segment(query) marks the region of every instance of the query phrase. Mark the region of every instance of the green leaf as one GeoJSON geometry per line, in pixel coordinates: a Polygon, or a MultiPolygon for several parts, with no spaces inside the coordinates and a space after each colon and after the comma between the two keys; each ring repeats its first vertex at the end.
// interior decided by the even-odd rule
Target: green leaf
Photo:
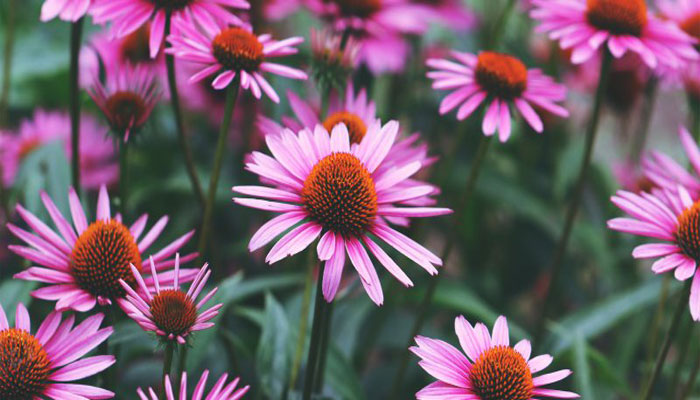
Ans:
{"type": "Polygon", "coordinates": [[[32,298],[30,294],[37,286],[36,282],[35,282],[14,279],[3,282],[0,286],[0,304],[5,311],[9,323],[13,324],[15,312],[18,303],[23,303],[28,309],[32,298]]]}
{"type": "Polygon", "coordinates": [[[265,300],[265,316],[256,356],[256,366],[262,391],[270,398],[277,399],[282,397],[285,390],[291,362],[290,326],[284,309],[271,294],[267,293],[265,300]]]}
{"type": "Polygon", "coordinates": [[[574,378],[578,390],[578,394],[584,399],[592,399],[597,398],[594,394],[594,389],[591,380],[590,368],[587,355],[587,348],[588,346],[581,332],[575,332],[574,337],[574,359],[575,371],[574,378]]]}
{"type": "Polygon", "coordinates": [[[38,148],[27,155],[22,161],[15,179],[14,190],[21,194],[24,207],[33,213],[40,214],[44,212],[39,195],[40,190],[45,190],[62,213],[68,213],[68,188],[70,184],[70,170],[62,141],[53,141],[38,148]]]}

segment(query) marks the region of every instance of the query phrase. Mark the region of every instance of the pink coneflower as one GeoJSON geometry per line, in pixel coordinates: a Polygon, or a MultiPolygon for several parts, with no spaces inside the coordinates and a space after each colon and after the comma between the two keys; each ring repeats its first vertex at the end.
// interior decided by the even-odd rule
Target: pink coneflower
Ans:
{"type": "Polygon", "coordinates": [[[105,399],[114,397],[114,393],[94,386],[71,383],[97,374],[114,364],[115,356],[103,355],[81,358],[103,342],[114,332],[111,327],[100,329],[103,318],[102,314],[92,315],[73,328],[75,317],[71,315],[63,321],[61,312],[51,312],[41,324],[35,334],[31,334],[31,323],[29,313],[21,302],[17,307],[15,317],[15,327],[10,327],[5,312],[0,304],[0,397],[4,400],[49,399],[105,399]]]}
{"type": "Polygon", "coordinates": [[[612,170],[615,177],[623,189],[636,193],[643,192],[651,192],[656,186],[653,181],[644,174],[639,165],[630,161],[623,162],[620,162],[613,164],[612,170]]]}
{"type": "Polygon", "coordinates": [[[459,0],[414,0],[414,3],[424,5],[428,10],[436,21],[444,24],[455,30],[463,31],[474,28],[476,26],[478,19],[474,12],[466,7],[463,1],[459,0]]]}
{"type": "Polygon", "coordinates": [[[271,264],[302,251],[321,235],[317,250],[320,261],[326,261],[323,279],[323,295],[328,302],[334,299],[342,276],[346,253],[360,276],[362,283],[370,298],[380,306],[383,302],[383,294],[378,277],[367,250],[393,275],[406,286],[412,286],[412,282],[378,244],[376,240],[384,241],[431,273],[437,274],[436,266],[443,262],[426,248],[390,227],[384,219],[388,217],[428,217],[450,213],[450,209],[427,207],[397,207],[393,205],[424,196],[435,189],[430,185],[415,186],[407,191],[401,184],[421,168],[420,161],[409,162],[386,169],[381,167],[391,149],[399,130],[399,123],[392,121],[383,126],[377,121],[368,127],[368,132],[359,144],[351,144],[349,132],[344,124],[335,125],[330,135],[322,125],[317,125],[313,133],[307,128],[295,134],[288,128],[278,134],[268,134],[266,140],[273,157],[256,152],[252,153],[246,168],[274,186],[235,186],[233,191],[258,198],[233,198],[236,203],[253,208],[282,213],[261,227],[251,240],[249,249],[254,252],[291,228],[272,248],[265,259],[271,264]]]}
{"type": "MultiPolygon", "coordinates": [[[[66,156],[69,160],[72,158],[70,142],[70,119],[67,113],[36,110],[32,118],[22,121],[17,133],[8,132],[0,133],[2,140],[2,145],[0,149],[0,158],[2,162],[2,182],[7,186],[11,185],[14,181],[22,161],[35,150],[54,141],[59,141],[64,148],[66,156]]],[[[111,184],[117,181],[119,173],[115,158],[116,153],[112,142],[107,136],[107,128],[101,125],[91,115],[83,114],[80,119],[81,133],[80,138],[81,184],[89,188],[96,188],[103,183],[111,184]]]]}
{"type": "MultiPolygon", "coordinates": [[[[104,185],[99,193],[95,221],[89,224],[85,212],[75,191],[71,188],[69,192],[69,202],[73,225],[69,223],[46,193],[41,192],[41,198],[58,231],[56,232],[34,215],[18,204],[16,208],[20,216],[36,234],[24,230],[12,224],[7,225],[10,231],[29,246],[8,246],[13,252],[41,266],[35,266],[15,275],[16,278],[46,283],[50,285],[34,291],[33,296],[44,300],[57,301],[56,310],[71,309],[82,312],[91,310],[96,304],[107,305],[118,299],[125,297],[126,293],[119,282],[121,278],[133,286],[137,281],[130,268],[131,263],[142,272],[142,260],[146,251],[160,235],[168,222],[168,217],[163,217],[142,237],[148,217],[144,214],[129,227],[123,224],[120,215],[111,216],[109,195],[104,185]]],[[[190,231],[152,255],[161,284],[171,284],[174,280],[173,271],[161,272],[174,266],[175,261],[172,257],[191,237],[195,231],[190,231]]],[[[180,281],[190,281],[198,271],[189,269],[180,271],[180,281]]],[[[154,276],[143,279],[148,286],[154,285],[154,276]]],[[[183,262],[197,257],[196,253],[183,257],[183,262]]]]}
{"type": "Polygon", "coordinates": [[[211,289],[197,304],[196,299],[204,288],[211,273],[206,264],[199,270],[187,292],[181,291],[179,285],[179,255],[176,255],[174,274],[174,279],[172,287],[161,287],[153,260],[150,260],[150,269],[153,280],[154,291],[146,285],[139,270],[134,265],[130,266],[140,290],[136,292],[123,278],[119,281],[127,294],[126,298],[118,300],[120,305],[127,315],[136,321],[144,330],[154,332],[165,340],[176,341],[181,344],[185,344],[192,332],[206,329],[215,325],[209,321],[217,315],[223,304],[218,304],[202,311],[202,307],[209,301],[216,292],[217,288],[211,289]]]}
{"type": "Polygon", "coordinates": [[[496,321],[491,335],[484,324],[478,322],[474,327],[461,315],[455,319],[455,329],[462,351],[443,341],[420,336],[415,337],[417,346],[411,347],[411,351],[422,359],[418,365],[438,380],[424,388],[416,394],[417,399],[422,400],[449,399],[490,400],[533,400],[544,397],[566,399],[580,398],[578,394],[566,391],[545,388],[544,386],[560,381],[572,374],[570,370],[562,370],[537,376],[533,376],[548,367],[554,359],[549,355],[542,355],[531,358],[531,343],[527,340],[522,340],[512,347],[510,346],[509,331],[506,318],[501,316],[496,321]]]}
{"type": "Polygon", "coordinates": [[[42,6],[41,11],[40,19],[42,22],[46,22],[55,18],[59,17],[61,20],[73,22],[77,21],[87,13],[93,0],[45,0],[42,6]]]}
{"type": "MultiPolygon", "coordinates": [[[[657,6],[662,16],[669,19],[677,24],[686,33],[696,39],[696,49],[698,41],[700,41],[700,1],[696,0],[665,0],[657,2],[657,6]]],[[[700,99],[700,61],[695,61],[680,71],[680,77],[686,88],[686,91],[697,99],[700,99]]]]}
{"type": "Polygon", "coordinates": [[[353,37],[343,37],[326,28],[320,31],[311,27],[311,49],[312,53],[311,62],[311,68],[313,80],[315,81],[319,92],[326,93],[333,89],[342,89],[348,81],[348,78],[356,66],[358,61],[358,56],[360,49],[359,43],[353,37]]]}
{"type": "Polygon", "coordinates": [[[608,221],[608,227],[614,230],[657,239],[664,243],[644,244],[636,247],[631,255],[636,258],[658,258],[651,267],[653,272],[660,274],[674,270],[675,279],[683,281],[693,277],[689,301],[691,314],[694,320],[700,320],[700,274],[695,273],[700,254],[700,245],[698,227],[700,216],[700,201],[693,201],[687,190],[682,186],[678,185],[675,190],[663,189],[654,191],[653,194],[646,193],[636,194],[620,190],[611,199],[613,203],[628,214],[632,218],[616,218],[608,221]]]}
{"type": "Polygon", "coordinates": [[[530,15],[541,22],[536,31],[549,33],[550,39],[559,40],[561,48],[572,49],[571,60],[576,64],[585,62],[598,52],[599,48],[605,44],[615,58],[621,57],[629,51],[637,53],[650,68],[655,68],[660,65],[675,69],[683,66],[687,61],[697,59],[698,55],[693,46],[696,41],[669,21],[663,21],[647,10],[646,0],[533,0],[534,8],[530,15]]]}
{"type": "Polygon", "coordinates": [[[267,72],[294,79],[307,79],[307,75],[302,70],[267,61],[269,59],[294,54],[298,51],[294,46],[304,41],[302,37],[294,37],[279,41],[273,40],[269,34],[257,36],[247,29],[236,27],[219,27],[207,31],[206,35],[201,33],[189,24],[178,24],[179,33],[168,36],[168,40],[173,46],[166,51],[179,59],[206,65],[203,69],[191,76],[190,83],[194,83],[213,75],[218,75],[212,82],[212,88],[219,90],[226,88],[239,75],[238,81],[240,86],[251,91],[256,98],[260,99],[263,92],[275,102],[279,103],[279,96],[261,73],[267,72]]]}
{"type": "Polygon", "coordinates": [[[134,67],[126,65],[119,70],[114,70],[112,75],[108,77],[106,86],[97,80],[88,92],[105,116],[108,121],[113,132],[119,136],[123,137],[124,142],[128,141],[131,133],[144,125],[161,96],[161,92],[156,84],[154,70],[141,66],[134,67]]]}
{"type": "Polygon", "coordinates": [[[679,129],[679,135],[683,146],[693,168],[695,174],[689,173],[684,166],[682,166],[668,156],[657,151],[651,152],[648,157],[645,157],[642,162],[645,175],[656,185],[661,188],[674,192],[676,191],[678,185],[682,185],[691,195],[694,200],[700,197],[700,155],[700,150],[696,142],[686,128],[681,126],[679,129]]]}
{"type": "Polygon", "coordinates": [[[307,0],[307,6],[314,12],[327,20],[336,32],[340,33],[347,32],[357,38],[361,48],[359,55],[360,62],[366,64],[373,73],[377,74],[385,72],[398,72],[402,70],[408,58],[410,50],[404,34],[423,34],[428,28],[430,19],[425,17],[433,15],[425,5],[413,3],[409,0],[307,0]]]}
{"type": "Polygon", "coordinates": [[[545,75],[538,69],[527,69],[519,59],[509,55],[488,51],[481,52],[478,56],[473,54],[454,51],[451,53],[457,62],[444,59],[428,59],[426,65],[437,70],[428,72],[427,76],[434,80],[433,89],[455,90],[444,98],[440,106],[440,113],[444,114],[458,107],[457,118],[463,120],[470,116],[485,100],[488,104],[482,126],[483,133],[488,136],[493,135],[498,129],[500,142],[506,142],[511,133],[511,117],[510,104],[514,105],[530,126],[538,133],[543,132],[543,123],[531,104],[562,117],[568,117],[568,111],[555,103],[566,98],[566,88],[545,75]]]}
{"type": "MultiPolygon", "coordinates": [[[[229,374],[225,374],[220,377],[206,396],[205,387],[209,375],[209,371],[205,370],[194,389],[192,397],[187,397],[187,373],[183,372],[180,382],[179,398],[175,393],[169,376],[166,375],[164,384],[165,386],[165,400],[201,400],[204,398],[212,400],[239,400],[247,393],[250,387],[247,385],[240,388],[236,388],[241,380],[237,377],[227,384],[229,374]]],[[[159,400],[158,396],[153,388],[148,388],[148,395],[140,387],[137,392],[141,400],[159,400]]]]}

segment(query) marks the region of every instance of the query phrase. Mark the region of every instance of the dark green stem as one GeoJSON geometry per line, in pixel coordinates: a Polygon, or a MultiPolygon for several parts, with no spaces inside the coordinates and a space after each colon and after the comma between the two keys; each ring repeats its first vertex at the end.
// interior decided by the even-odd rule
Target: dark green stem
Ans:
{"type": "Polygon", "coordinates": [[[596,92],[592,112],[587,126],[586,135],[585,152],[580,166],[578,178],[571,202],[565,218],[565,223],[554,254],[550,268],[551,274],[549,283],[545,296],[539,323],[541,334],[544,330],[544,320],[548,317],[551,306],[550,298],[552,294],[552,289],[557,283],[562,268],[563,260],[581,201],[591,163],[594,146],[599,124],[603,101],[613,57],[609,51],[605,49],[601,65],[598,86],[596,92]]]}
{"type": "Polygon", "coordinates": [[[667,274],[663,280],[661,291],[655,312],[651,323],[649,339],[646,348],[646,355],[645,359],[647,364],[651,364],[653,362],[654,352],[656,348],[658,339],[662,329],[665,313],[666,304],[669,294],[670,285],[673,278],[671,274],[667,274]]]}
{"type": "Polygon", "coordinates": [[[631,160],[637,162],[640,158],[645,148],[648,136],[651,120],[656,103],[658,88],[658,79],[655,77],[651,77],[647,84],[638,126],[631,150],[630,157],[631,160]]]}
{"type": "Polygon", "coordinates": [[[325,355],[321,345],[323,334],[323,321],[327,313],[329,306],[323,296],[322,289],[323,265],[322,263],[317,281],[314,312],[309,350],[307,360],[303,391],[302,400],[310,400],[314,387],[314,381],[318,367],[319,360],[325,355]]]}
{"type": "Polygon", "coordinates": [[[677,400],[686,400],[693,389],[695,385],[698,375],[700,371],[700,354],[696,359],[692,369],[687,383],[684,387],[683,390],[677,400]]]}
{"type": "MultiPolygon", "coordinates": [[[[453,227],[451,230],[441,256],[441,260],[446,264],[457,239],[458,226],[467,207],[468,201],[471,197],[479,176],[480,171],[491,141],[491,136],[482,136],[477,152],[473,161],[470,173],[465,184],[465,187],[455,211],[453,218],[453,227]]],[[[411,344],[415,336],[419,334],[427,318],[438,284],[442,273],[432,278],[418,310],[418,315],[411,330],[408,344],[402,348],[407,349],[411,344]]],[[[396,399],[399,397],[401,388],[404,380],[410,356],[410,352],[404,351],[395,377],[393,383],[390,399],[396,399]]]]}
{"type": "Polygon", "coordinates": [[[6,126],[8,119],[8,111],[10,82],[11,72],[13,53],[15,33],[15,0],[7,0],[7,7],[6,18],[7,16],[4,48],[3,55],[3,70],[0,100],[0,126],[6,126]]]}
{"type": "Polygon", "coordinates": [[[127,216],[128,183],[128,151],[129,145],[121,139],[117,139],[119,140],[119,161],[120,173],[119,177],[120,197],[120,208],[123,219],[127,216]]]}
{"type": "Polygon", "coordinates": [[[180,349],[178,363],[177,368],[178,376],[179,376],[183,375],[181,374],[186,371],[186,366],[189,347],[188,345],[184,345],[180,347],[180,349]]]}
{"type": "Polygon", "coordinates": [[[314,380],[314,393],[321,393],[323,388],[327,358],[327,352],[330,345],[330,337],[333,311],[334,307],[334,303],[329,303],[327,306],[327,311],[324,317],[323,321],[321,343],[321,350],[320,352],[318,366],[314,380]]]}
{"type": "Polygon", "coordinates": [[[654,386],[659,377],[672,342],[678,330],[682,315],[686,311],[691,280],[688,280],[685,285],[685,289],[680,292],[679,296],[671,322],[669,329],[666,334],[665,338],[660,351],[657,357],[650,377],[647,383],[643,394],[641,398],[643,400],[647,400],[651,399],[654,386]]]}
{"type": "MultiPolygon", "coordinates": [[[[191,150],[186,136],[177,87],[175,69],[174,56],[170,54],[165,54],[169,92],[177,131],[179,144],[183,153],[185,161],[185,165],[189,176],[194,194],[200,204],[204,206],[204,193],[197,174],[191,150]]],[[[170,34],[171,26],[171,16],[168,12],[166,15],[165,38],[170,34]]],[[[166,48],[170,45],[166,42],[166,48]]]]}
{"type": "Polygon", "coordinates": [[[696,142],[700,142],[700,97],[695,97],[689,93],[688,98],[689,116],[691,133],[696,140],[696,142]]]}
{"type": "MultiPolygon", "coordinates": [[[[175,345],[173,341],[168,341],[165,346],[164,353],[163,365],[163,369],[161,383],[163,385],[161,391],[161,397],[159,398],[164,398],[163,394],[165,390],[165,377],[171,374],[173,358],[175,349],[175,345]]],[[[170,378],[173,379],[172,375],[170,378]]]]}
{"type": "Polygon", "coordinates": [[[311,296],[314,280],[314,274],[317,264],[314,260],[316,256],[315,248],[311,247],[308,249],[309,259],[302,301],[298,335],[295,352],[290,375],[289,388],[291,392],[295,387],[303,354],[303,351],[306,338],[306,334],[308,323],[309,310],[311,302],[311,296]]]}
{"type": "Polygon", "coordinates": [[[505,7],[501,12],[496,22],[492,28],[491,34],[487,41],[487,48],[492,50],[496,48],[501,42],[502,36],[504,35],[507,22],[516,4],[516,0],[509,0],[505,7]]]}
{"type": "Polygon", "coordinates": [[[689,349],[690,343],[693,338],[693,329],[695,325],[695,322],[691,320],[687,320],[682,329],[682,334],[681,345],[678,353],[679,355],[675,365],[671,380],[671,384],[669,387],[669,398],[674,399],[678,389],[680,388],[680,380],[681,372],[689,354],[689,349]]]}
{"type": "Polygon", "coordinates": [[[83,29],[84,17],[82,17],[71,24],[70,53],[69,80],[69,103],[71,126],[72,173],[72,184],[76,191],[80,194],[80,103],[79,80],[79,56],[83,29]]]}

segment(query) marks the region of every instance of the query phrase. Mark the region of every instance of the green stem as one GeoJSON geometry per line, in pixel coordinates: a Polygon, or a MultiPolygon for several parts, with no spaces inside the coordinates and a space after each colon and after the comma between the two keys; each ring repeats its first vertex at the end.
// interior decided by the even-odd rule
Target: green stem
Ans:
{"type": "Polygon", "coordinates": [[[317,281],[314,312],[311,336],[307,361],[305,375],[302,400],[311,400],[318,363],[321,358],[326,356],[321,354],[324,350],[321,345],[323,334],[323,321],[329,308],[329,306],[323,297],[322,288],[323,264],[321,264],[317,281]]]}
{"type": "Polygon", "coordinates": [[[180,349],[178,363],[177,368],[178,376],[179,376],[183,375],[181,374],[186,371],[186,366],[189,347],[186,345],[184,345],[180,347],[180,349]]]}
{"type": "MultiPolygon", "coordinates": [[[[301,363],[306,336],[306,332],[308,324],[309,309],[311,302],[311,296],[314,280],[314,273],[317,263],[313,262],[313,261],[316,256],[315,249],[309,247],[309,259],[302,301],[299,329],[295,352],[290,375],[289,388],[290,393],[294,389],[297,379],[301,363]]],[[[318,279],[322,279],[320,275],[318,279]]]]}
{"type": "Polygon", "coordinates": [[[494,49],[500,44],[502,37],[505,32],[506,23],[512,13],[515,6],[516,2],[515,0],[509,0],[505,7],[502,11],[492,29],[493,29],[489,38],[487,41],[487,49],[494,49]]]}
{"type": "Polygon", "coordinates": [[[689,118],[691,126],[690,128],[693,136],[696,140],[696,142],[700,142],[700,98],[696,97],[689,93],[688,98],[689,114],[690,114],[689,118]]]}
{"type": "Polygon", "coordinates": [[[330,87],[328,90],[324,90],[322,94],[321,103],[320,116],[321,121],[322,121],[327,117],[329,105],[330,91],[331,93],[330,87]]]}
{"type": "Polygon", "coordinates": [[[327,358],[327,352],[330,345],[330,336],[333,310],[334,308],[334,303],[329,303],[327,306],[327,311],[323,321],[321,343],[321,353],[320,351],[318,366],[314,380],[314,393],[321,393],[323,388],[327,358]]]}
{"type": "Polygon", "coordinates": [[[678,301],[676,305],[669,329],[666,334],[665,338],[660,351],[657,357],[650,377],[646,385],[643,396],[640,398],[643,400],[647,400],[651,399],[654,386],[660,375],[663,366],[665,362],[668,351],[680,325],[681,317],[686,310],[691,280],[688,280],[685,285],[685,289],[680,292],[678,301]]]}
{"type": "Polygon", "coordinates": [[[677,400],[686,400],[693,389],[695,385],[698,375],[700,371],[700,354],[696,359],[695,363],[691,371],[688,381],[683,390],[677,400]]]}
{"type": "Polygon", "coordinates": [[[79,57],[82,35],[84,20],[84,16],[71,24],[70,53],[69,80],[69,103],[71,126],[72,171],[72,184],[76,191],[80,194],[80,103],[79,80],[79,57]]]}
{"type": "Polygon", "coordinates": [[[552,294],[552,289],[557,283],[562,267],[562,263],[581,201],[591,162],[596,137],[598,129],[604,96],[606,89],[613,57],[609,51],[605,49],[601,65],[598,86],[595,95],[594,103],[591,116],[587,127],[585,149],[584,156],[582,160],[576,185],[570,205],[566,215],[565,223],[554,254],[550,269],[551,273],[549,284],[545,296],[539,323],[541,334],[544,330],[544,320],[548,317],[551,306],[550,298],[552,294]]]}
{"type": "MultiPolygon", "coordinates": [[[[471,197],[491,141],[491,136],[482,136],[478,149],[472,164],[471,170],[466,182],[465,187],[455,211],[453,218],[453,229],[451,229],[440,259],[446,264],[457,239],[458,226],[467,207],[468,201],[471,197]]],[[[420,333],[423,326],[426,321],[440,278],[445,272],[431,279],[427,290],[419,307],[418,315],[411,330],[409,338],[409,343],[402,348],[409,348],[414,337],[420,333]]],[[[393,382],[390,399],[397,399],[400,394],[400,390],[403,384],[410,356],[410,352],[403,352],[400,364],[393,382]]]]}
{"type": "Polygon", "coordinates": [[[0,98],[0,126],[5,126],[8,120],[8,111],[10,82],[12,62],[15,33],[15,0],[7,0],[7,8],[6,17],[7,15],[4,49],[2,82],[0,98]]]}
{"type": "Polygon", "coordinates": [[[205,205],[200,239],[198,248],[199,248],[200,257],[204,256],[207,245],[211,222],[218,184],[225,151],[227,144],[227,139],[234,108],[238,94],[240,85],[240,74],[237,74],[235,79],[231,82],[227,89],[225,110],[223,119],[219,132],[212,173],[209,184],[208,193],[205,205]]]}
{"type": "Polygon", "coordinates": [[[687,320],[682,329],[683,335],[681,341],[681,346],[678,353],[679,355],[675,365],[671,380],[669,398],[674,399],[678,389],[680,388],[680,378],[681,372],[689,354],[689,348],[691,340],[693,337],[693,330],[695,323],[691,320],[687,320]]]}
{"type": "Polygon", "coordinates": [[[128,184],[128,143],[123,141],[122,139],[118,139],[119,141],[119,161],[120,173],[119,177],[120,195],[120,208],[122,217],[126,217],[127,213],[128,184]]]}
{"type": "MultiPolygon", "coordinates": [[[[169,91],[178,137],[179,144],[183,153],[186,167],[193,191],[199,203],[204,206],[204,193],[196,171],[191,149],[186,136],[177,87],[175,69],[174,56],[170,54],[165,54],[169,91]]],[[[169,11],[166,15],[165,38],[170,34],[171,26],[171,16],[169,11]]],[[[166,47],[170,46],[166,40],[166,47]]]]}
{"type": "Polygon", "coordinates": [[[656,103],[658,88],[658,79],[654,77],[650,77],[646,87],[643,105],[640,115],[638,128],[631,149],[630,160],[637,162],[640,158],[642,153],[646,145],[652,116],[656,103]]]}
{"type": "MultiPolygon", "coordinates": [[[[163,364],[163,369],[161,382],[162,386],[161,393],[162,395],[165,390],[165,377],[171,375],[173,357],[174,355],[175,345],[173,341],[168,341],[165,346],[163,364]]],[[[165,398],[161,395],[160,398],[165,398]]],[[[170,377],[171,379],[174,377],[170,377]]]]}
{"type": "Polygon", "coordinates": [[[650,330],[651,333],[647,344],[646,355],[647,364],[651,364],[654,356],[654,351],[656,348],[659,335],[662,329],[662,325],[666,303],[669,293],[669,287],[672,279],[673,279],[671,274],[667,274],[663,280],[661,291],[659,299],[650,330]]]}

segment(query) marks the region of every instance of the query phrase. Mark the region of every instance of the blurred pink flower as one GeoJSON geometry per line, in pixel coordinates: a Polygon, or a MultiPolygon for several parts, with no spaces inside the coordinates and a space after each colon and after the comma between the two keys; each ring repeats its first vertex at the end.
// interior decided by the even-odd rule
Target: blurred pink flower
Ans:
{"type": "MultiPolygon", "coordinates": [[[[97,303],[104,306],[125,297],[126,293],[119,282],[121,278],[133,286],[137,281],[131,270],[132,263],[140,271],[144,253],[158,238],[168,222],[168,217],[163,217],[142,237],[148,217],[144,214],[129,227],[123,224],[120,213],[112,217],[110,209],[110,200],[106,188],[102,185],[99,194],[95,221],[89,224],[82,205],[75,191],[71,187],[69,191],[69,203],[73,224],[69,223],[46,193],[40,193],[43,203],[57,229],[58,233],[19,204],[15,207],[20,216],[35,233],[31,233],[12,224],[7,224],[8,229],[28,246],[12,245],[8,247],[16,254],[41,266],[34,266],[14,276],[18,279],[41,282],[49,284],[32,292],[33,297],[57,302],[55,308],[59,311],[70,309],[81,312],[92,310],[97,303]]],[[[191,230],[152,255],[160,283],[172,284],[174,280],[174,271],[161,272],[175,265],[175,259],[171,258],[194,235],[191,230]]],[[[189,282],[196,276],[197,270],[181,270],[180,281],[189,282]]],[[[143,279],[149,287],[154,285],[154,275],[143,279]]],[[[198,254],[193,253],[183,257],[183,262],[194,259],[198,254]]]]}
{"type": "Polygon", "coordinates": [[[271,264],[302,251],[321,235],[317,250],[319,259],[326,262],[323,280],[323,294],[328,303],[334,299],[341,279],[347,253],[361,278],[361,282],[372,301],[381,306],[384,299],[380,282],[366,248],[393,275],[407,287],[414,284],[374,240],[384,241],[434,275],[442,261],[426,248],[390,227],[385,219],[389,217],[429,217],[451,213],[450,209],[429,207],[395,207],[411,200],[424,196],[435,189],[430,185],[414,186],[408,191],[400,184],[421,169],[420,161],[407,162],[389,169],[381,167],[392,147],[399,130],[399,124],[393,120],[382,127],[378,120],[369,126],[366,134],[359,144],[351,144],[349,131],[344,124],[335,125],[331,134],[321,125],[316,125],[314,132],[307,128],[295,133],[288,129],[276,134],[267,134],[266,141],[274,157],[255,152],[250,155],[246,168],[274,186],[234,186],[233,191],[253,198],[234,197],[234,202],[246,206],[283,214],[264,224],[253,237],[249,245],[250,252],[259,249],[290,229],[272,248],[265,260],[271,264]]]}
{"type": "MultiPolygon", "coordinates": [[[[236,378],[227,384],[228,378],[228,374],[222,375],[205,397],[205,387],[209,375],[209,371],[205,370],[193,391],[192,397],[187,397],[187,373],[183,372],[180,382],[179,396],[176,396],[171,381],[170,376],[166,375],[164,384],[165,388],[165,400],[200,400],[204,398],[211,400],[239,400],[250,390],[248,385],[237,389],[240,379],[236,378]]],[[[153,388],[148,388],[148,394],[139,387],[138,394],[141,400],[159,400],[158,396],[153,388]]]]}
{"type": "Polygon", "coordinates": [[[700,199],[700,150],[695,140],[687,130],[687,129],[681,126],[679,130],[680,139],[686,154],[690,161],[692,168],[692,172],[688,172],[685,166],[681,165],[665,154],[657,151],[653,151],[641,161],[646,176],[656,185],[661,188],[674,192],[677,190],[678,185],[682,185],[690,194],[693,199],[700,199]]]}
{"type": "Polygon", "coordinates": [[[698,54],[692,45],[697,41],[671,23],[660,19],[647,10],[645,0],[532,0],[534,8],[529,15],[540,22],[536,32],[548,32],[551,39],[559,41],[562,48],[573,49],[571,59],[574,64],[584,63],[597,53],[601,46],[606,45],[613,56],[618,59],[629,51],[636,53],[652,69],[660,65],[675,69],[681,68],[689,61],[699,59],[698,54]]]}
{"type": "Polygon", "coordinates": [[[51,312],[40,325],[36,333],[32,335],[30,316],[24,304],[18,303],[15,315],[15,327],[10,326],[4,310],[0,304],[0,381],[0,399],[106,399],[115,397],[113,392],[89,385],[72,383],[100,373],[114,364],[115,358],[111,355],[100,355],[82,358],[87,354],[104,342],[114,331],[111,327],[99,329],[103,319],[102,313],[90,316],[74,328],[75,317],[72,315],[63,321],[61,312],[51,312]]]}
{"type": "Polygon", "coordinates": [[[520,60],[512,56],[500,53],[485,51],[478,55],[454,51],[452,55],[458,62],[442,59],[428,59],[426,65],[437,70],[428,72],[427,76],[434,81],[432,87],[439,90],[455,90],[441,101],[439,112],[444,115],[459,106],[457,113],[457,120],[464,120],[469,116],[484,102],[490,103],[484,116],[482,127],[483,133],[488,136],[493,135],[498,129],[500,142],[507,141],[511,133],[511,115],[510,106],[514,105],[530,126],[538,133],[543,132],[543,122],[532,107],[531,103],[560,117],[568,117],[568,111],[555,103],[564,100],[566,96],[566,87],[556,83],[538,69],[527,69],[520,60]]]}
{"type": "MultiPolygon", "coordinates": [[[[68,160],[72,159],[70,139],[71,134],[70,119],[67,113],[59,112],[51,112],[37,109],[31,119],[22,121],[16,133],[8,131],[0,132],[0,158],[2,162],[2,177],[4,185],[9,186],[13,184],[22,161],[32,152],[42,146],[55,141],[59,141],[65,149],[68,160]]],[[[107,137],[107,128],[100,125],[91,115],[83,114],[80,121],[81,131],[80,142],[81,184],[89,188],[96,188],[103,184],[111,184],[117,181],[119,173],[115,158],[114,143],[107,137]]]]}
{"type": "Polygon", "coordinates": [[[512,347],[510,345],[509,330],[506,318],[501,315],[495,322],[491,335],[484,324],[478,323],[473,326],[462,316],[455,318],[455,330],[461,347],[461,351],[447,342],[416,335],[416,346],[409,349],[421,359],[418,365],[438,380],[424,388],[415,395],[418,400],[454,399],[487,400],[499,399],[520,400],[532,400],[545,397],[564,399],[572,399],[581,397],[576,393],[545,388],[544,386],[560,381],[571,375],[571,371],[566,369],[538,376],[533,376],[548,367],[554,359],[549,355],[542,355],[531,358],[531,343],[527,340],[522,340],[512,347]]]}
{"type": "Polygon", "coordinates": [[[436,21],[458,31],[465,31],[473,28],[477,25],[478,19],[477,15],[465,5],[462,0],[413,0],[414,3],[424,5],[436,21]]]}
{"type": "Polygon", "coordinates": [[[94,0],[45,0],[42,5],[40,19],[42,22],[46,22],[55,18],[58,17],[62,20],[73,22],[77,21],[87,13],[93,1],[94,0]]]}
{"type": "MultiPolygon", "coordinates": [[[[696,39],[696,49],[700,39],[700,0],[658,0],[657,6],[661,15],[666,18],[674,22],[686,33],[696,39]]],[[[672,81],[680,80],[685,86],[687,92],[700,101],[700,61],[696,60],[686,67],[674,74],[670,73],[670,77],[672,81]]]]}
{"type": "Polygon", "coordinates": [[[261,73],[266,72],[294,79],[307,79],[307,75],[301,70],[268,61],[268,59],[295,54],[299,51],[294,47],[304,40],[300,37],[294,37],[279,41],[274,41],[268,33],[257,37],[247,29],[236,27],[218,27],[203,34],[189,24],[178,24],[178,34],[169,35],[168,40],[173,46],[165,51],[175,55],[178,59],[206,65],[205,67],[190,77],[190,83],[195,83],[216,74],[211,86],[218,90],[224,89],[239,75],[239,85],[244,89],[250,90],[256,98],[260,99],[263,91],[274,102],[279,103],[279,96],[261,73]]]}
{"type": "Polygon", "coordinates": [[[629,160],[624,162],[620,162],[613,164],[612,169],[614,175],[618,182],[622,187],[625,190],[636,193],[644,192],[651,193],[656,186],[643,172],[639,166],[629,160]]]}

